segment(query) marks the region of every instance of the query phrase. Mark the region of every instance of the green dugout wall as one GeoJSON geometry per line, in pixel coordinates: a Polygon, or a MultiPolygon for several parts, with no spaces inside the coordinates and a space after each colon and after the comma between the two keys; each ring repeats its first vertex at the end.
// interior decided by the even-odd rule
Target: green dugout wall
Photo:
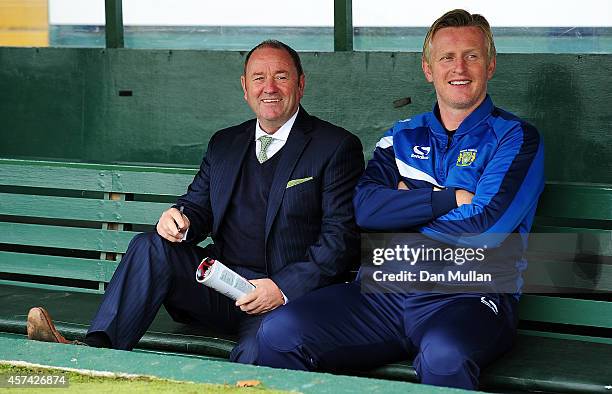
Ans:
{"type": "MultiPolygon", "coordinates": [[[[239,80],[245,53],[226,51],[44,48],[4,48],[0,49],[0,156],[109,163],[122,162],[198,165],[210,137],[214,131],[243,121],[253,116],[243,99],[239,80]]],[[[540,130],[545,139],[547,180],[612,183],[612,55],[524,54],[499,54],[496,75],[490,83],[489,91],[497,105],[530,121],[540,130]]],[[[359,136],[364,144],[364,153],[368,158],[380,135],[396,121],[430,109],[435,97],[432,87],[425,81],[420,70],[420,53],[352,52],[301,53],[307,77],[307,85],[303,105],[310,113],[345,127],[359,136]],[[396,107],[395,101],[411,97],[412,104],[396,107]]]]}

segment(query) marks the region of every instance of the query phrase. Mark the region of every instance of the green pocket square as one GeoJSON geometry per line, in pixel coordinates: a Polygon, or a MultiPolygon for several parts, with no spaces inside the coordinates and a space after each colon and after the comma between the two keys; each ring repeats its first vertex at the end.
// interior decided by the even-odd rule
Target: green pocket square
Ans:
{"type": "Polygon", "coordinates": [[[286,187],[287,189],[289,188],[300,184],[311,180],[313,179],[312,175],[311,177],[304,178],[291,180],[287,183],[286,187]]]}

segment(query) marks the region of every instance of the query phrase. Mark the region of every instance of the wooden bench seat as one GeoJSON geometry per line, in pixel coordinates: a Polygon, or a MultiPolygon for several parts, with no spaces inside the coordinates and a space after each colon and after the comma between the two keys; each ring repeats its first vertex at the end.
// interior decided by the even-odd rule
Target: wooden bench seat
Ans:
{"type": "MultiPolygon", "coordinates": [[[[108,282],[133,236],[139,232],[151,230],[158,217],[186,188],[196,171],[192,168],[174,168],[85,164],[0,159],[0,306],[0,331],[24,334],[26,314],[30,306],[45,305],[70,339],[83,336],[108,282]]],[[[487,390],[565,392],[611,392],[606,386],[612,385],[612,272],[612,188],[608,185],[548,183],[539,205],[534,232],[551,234],[535,238],[529,249],[525,288],[528,294],[522,295],[520,309],[520,334],[512,351],[483,372],[482,387],[487,390]]],[[[173,322],[162,311],[138,347],[177,352],[204,354],[225,359],[233,345],[233,338],[202,328],[185,326],[173,322]]],[[[416,374],[407,361],[364,372],[353,373],[396,380],[416,381],[416,374]]]]}

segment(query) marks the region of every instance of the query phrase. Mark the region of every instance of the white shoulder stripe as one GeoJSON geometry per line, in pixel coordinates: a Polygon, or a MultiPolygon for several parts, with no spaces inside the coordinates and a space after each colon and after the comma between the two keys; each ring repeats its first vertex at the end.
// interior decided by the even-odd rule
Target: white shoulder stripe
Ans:
{"type": "Polygon", "coordinates": [[[398,168],[400,174],[404,177],[411,179],[420,180],[428,182],[436,186],[437,187],[441,188],[444,186],[439,185],[433,177],[426,173],[413,167],[408,165],[402,161],[396,158],[396,164],[398,168]]]}
{"type": "Polygon", "coordinates": [[[385,149],[391,146],[393,146],[393,136],[387,136],[382,138],[381,138],[377,144],[376,145],[377,148],[385,149]]]}

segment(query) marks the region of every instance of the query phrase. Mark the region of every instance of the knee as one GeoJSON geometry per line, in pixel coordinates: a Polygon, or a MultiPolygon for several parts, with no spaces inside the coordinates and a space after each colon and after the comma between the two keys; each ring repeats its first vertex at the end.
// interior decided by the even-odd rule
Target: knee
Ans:
{"type": "Polygon", "coordinates": [[[143,232],[145,233],[140,233],[133,237],[129,244],[128,249],[135,248],[154,248],[159,247],[162,243],[163,239],[155,232],[143,232]]]}
{"type": "Polygon", "coordinates": [[[430,374],[437,375],[456,375],[472,369],[476,366],[467,354],[462,351],[461,347],[449,342],[438,342],[440,343],[426,345],[420,352],[419,356],[420,362],[420,369],[425,370],[430,374]]]}
{"type": "Polygon", "coordinates": [[[299,315],[288,308],[280,308],[267,316],[263,321],[257,333],[257,339],[259,350],[263,349],[270,352],[288,352],[300,346],[303,341],[303,332],[304,328],[299,315]]]}
{"type": "Polygon", "coordinates": [[[128,266],[134,265],[151,267],[154,269],[160,269],[165,271],[168,267],[168,253],[167,242],[155,232],[147,232],[138,234],[131,240],[124,257],[121,261],[121,265],[128,266]]]}
{"type": "Polygon", "coordinates": [[[257,351],[256,364],[259,365],[280,368],[299,370],[312,370],[316,369],[316,364],[308,346],[304,345],[304,333],[306,329],[303,324],[303,319],[300,319],[298,313],[290,310],[290,308],[283,308],[271,313],[262,323],[256,336],[257,342],[257,351]]]}
{"type": "Polygon", "coordinates": [[[133,237],[128,246],[126,253],[127,254],[131,252],[140,256],[166,256],[166,241],[155,232],[146,232],[144,233],[140,233],[133,237]]]}

